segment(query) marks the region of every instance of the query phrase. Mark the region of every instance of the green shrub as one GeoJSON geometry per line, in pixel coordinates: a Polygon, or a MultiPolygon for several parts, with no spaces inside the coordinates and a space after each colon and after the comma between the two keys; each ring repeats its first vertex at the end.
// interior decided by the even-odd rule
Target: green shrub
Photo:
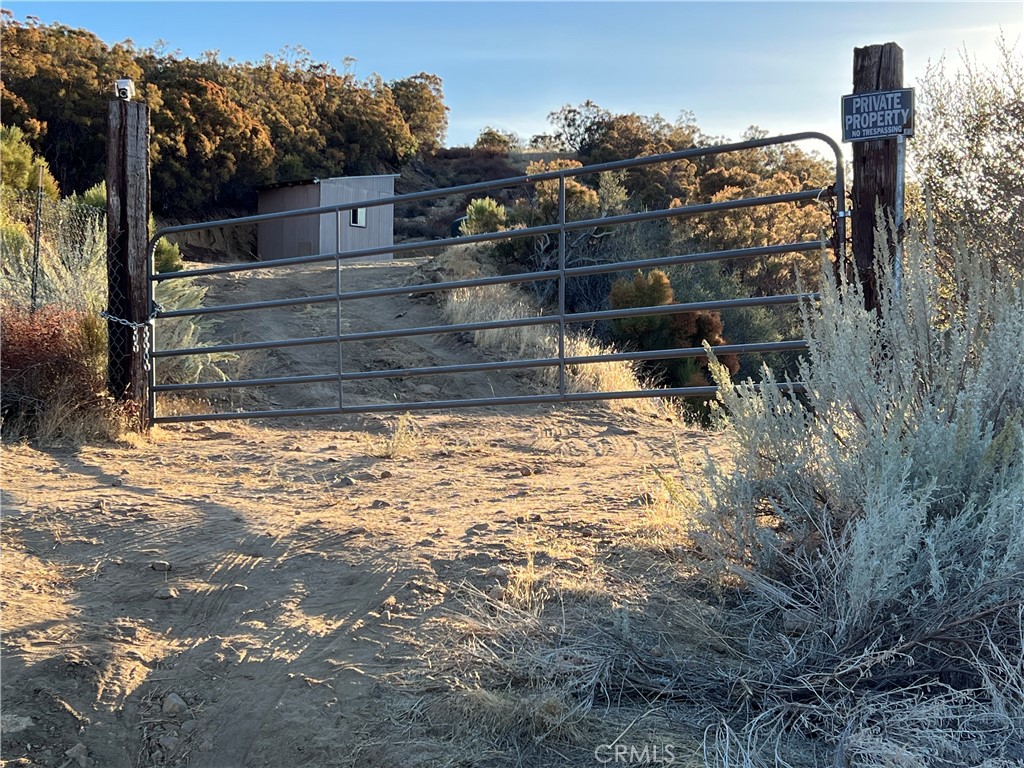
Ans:
{"type": "MultiPolygon", "coordinates": [[[[180,248],[177,244],[172,243],[166,238],[162,238],[157,242],[154,254],[154,269],[156,273],[161,273],[179,271],[183,269],[183,265],[180,248]]],[[[101,181],[88,189],[78,198],[82,204],[106,211],[106,192],[105,181],[101,181]]],[[[148,227],[150,236],[158,229],[155,218],[150,214],[148,227]]]]}
{"type": "MultiPolygon", "coordinates": [[[[673,291],[666,274],[661,270],[655,269],[646,274],[638,270],[631,279],[621,278],[612,285],[609,302],[612,309],[656,307],[673,303],[673,291]]],[[[671,323],[672,317],[668,315],[650,315],[616,319],[612,321],[613,333],[621,341],[625,341],[635,347],[649,343],[657,346],[642,348],[668,348],[675,340],[671,323]]]]}
{"type": "MultiPolygon", "coordinates": [[[[649,350],[696,347],[702,344],[718,345],[726,343],[721,320],[717,312],[700,311],[668,315],[649,315],[620,318],[612,321],[613,338],[621,345],[630,349],[649,350]]],[[[622,278],[613,283],[609,297],[609,306],[613,309],[656,307],[675,303],[673,288],[665,271],[655,269],[645,274],[638,270],[631,279],[622,278]]],[[[702,386],[708,383],[704,375],[707,365],[705,358],[685,358],[680,360],[654,363],[648,368],[662,371],[662,377],[668,386],[702,386]]],[[[740,368],[736,355],[724,355],[720,361],[733,374],[740,368]]]]}
{"type": "Polygon", "coordinates": [[[34,284],[37,306],[49,304],[98,311],[105,304],[106,282],[106,245],[103,215],[92,207],[82,205],[75,196],[56,201],[44,198],[41,210],[39,259],[36,263],[33,239],[36,203],[35,196],[2,186],[0,190],[0,255],[2,259],[0,282],[5,303],[30,307],[34,284]]]}
{"type": "MultiPolygon", "coordinates": [[[[799,308],[791,306],[759,307],[724,308],[719,313],[730,342],[736,344],[774,342],[803,337],[803,329],[799,308]]],[[[751,289],[735,271],[731,271],[721,262],[704,262],[668,268],[668,272],[677,300],[681,303],[732,299],[752,295],[751,289]]],[[[739,357],[739,372],[733,377],[760,379],[766,366],[779,378],[796,376],[795,353],[771,353],[762,355],[747,354],[739,357]]]]}
{"type": "Polygon", "coordinates": [[[485,197],[470,201],[466,209],[466,219],[461,225],[460,229],[462,235],[484,234],[504,231],[506,222],[506,211],[505,207],[490,197],[485,197]]]}
{"type": "MultiPolygon", "coordinates": [[[[178,245],[171,242],[165,238],[161,238],[157,241],[154,253],[154,269],[156,273],[175,272],[183,269],[183,264],[180,249],[178,245]]],[[[151,232],[156,230],[155,222],[151,220],[150,227],[151,232]]]]}
{"type": "Polygon", "coordinates": [[[907,242],[903,295],[894,295],[890,271],[881,265],[882,314],[864,310],[860,285],[823,283],[820,307],[804,312],[810,351],[798,368],[808,391],[800,399],[749,383],[733,389],[723,368],[713,367],[736,454],[710,463],[701,519],[695,538],[710,577],[742,608],[722,614],[722,637],[729,637],[732,684],[713,702],[723,722],[708,747],[717,765],[770,765],[770,754],[791,760],[797,742],[817,744],[816,764],[856,766],[1008,766],[1024,756],[1024,379],[1024,285],[994,277],[985,260],[960,250],[950,266],[955,291],[943,290],[931,248],[912,236],[907,242]],[[740,706],[747,706],[745,719],[730,719],[740,706]]]}
{"type": "Polygon", "coordinates": [[[5,263],[9,260],[20,262],[27,262],[30,258],[29,254],[32,247],[32,239],[27,227],[23,222],[11,220],[6,215],[0,222],[0,251],[3,255],[5,263]]]}

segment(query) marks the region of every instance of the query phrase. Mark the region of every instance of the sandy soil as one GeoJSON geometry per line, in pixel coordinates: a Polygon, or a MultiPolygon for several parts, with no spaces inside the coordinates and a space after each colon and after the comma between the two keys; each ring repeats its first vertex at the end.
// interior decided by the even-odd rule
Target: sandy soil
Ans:
{"type": "MultiPolygon", "coordinates": [[[[204,343],[232,343],[306,338],[334,334],[337,328],[347,334],[445,325],[430,295],[417,294],[345,300],[338,320],[336,302],[246,311],[214,316],[200,337],[204,343]]],[[[489,359],[476,349],[468,335],[447,333],[346,342],[340,351],[335,343],[241,352],[238,360],[225,365],[232,378],[259,378],[285,375],[336,374],[340,352],[345,373],[483,362],[489,359]]],[[[343,401],[346,406],[537,394],[536,378],[525,372],[494,371],[350,381],[344,384],[343,401]]],[[[197,278],[197,284],[209,288],[206,304],[239,304],[275,298],[314,296],[333,292],[337,277],[333,265],[316,265],[197,278]]],[[[270,409],[338,406],[338,385],[334,382],[297,385],[283,385],[246,391],[219,399],[221,409],[270,409]]],[[[422,258],[374,264],[354,264],[343,267],[341,278],[343,292],[362,291],[428,282],[422,258]]],[[[158,344],[164,349],[169,341],[162,337],[158,322],[158,344]]]]}
{"type": "MultiPolygon", "coordinates": [[[[629,553],[664,492],[653,470],[674,472],[673,437],[679,442],[683,461],[698,464],[705,448],[716,452],[715,437],[657,416],[592,407],[476,409],[402,417],[376,415],[197,424],[158,428],[138,445],[94,445],[71,449],[11,445],[3,447],[3,766],[191,766],[209,768],[272,766],[550,765],[496,745],[487,761],[452,752],[450,734],[409,741],[410,723],[391,706],[407,671],[430,669],[435,619],[458,609],[466,589],[493,590],[526,565],[582,577],[611,569],[623,585],[631,565],[629,553]]],[[[480,359],[459,339],[368,344],[347,358],[355,364],[389,367],[480,359]]],[[[516,376],[475,376],[454,383],[416,380],[400,383],[405,397],[466,396],[527,385],[516,376]]],[[[234,278],[210,298],[226,303],[309,287],[309,275],[282,277],[234,278]],[[271,288],[271,280],[297,280],[271,288]]],[[[330,312],[291,311],[256,330],[304,335],[334,321],[330,312]]],[[[438,322],[433,304],[396,299],[376,316],[417,325],[438,322]]],[[[302,372],[321,363],[311,346],[295,358],[275,357],[269,368],[302,372]]],[[[371,284],[383,277],[406,279],[413,264],[355,268],[371,284]]],[[[337,394],[326,391],[268,395],[266,402],[287,406],[337,394]]],[[[352,392],[352,397],[386,402],[395,391],[379,381],[352,392]]],[[[560,764],[592,764],[593,745],[583,743],[560,764]]],[[[231,338],[253,330],[237,319],[222,327],[231,338]]],[[[350,328],[369,327],[370,310],[349,315],[350,328]]]]}

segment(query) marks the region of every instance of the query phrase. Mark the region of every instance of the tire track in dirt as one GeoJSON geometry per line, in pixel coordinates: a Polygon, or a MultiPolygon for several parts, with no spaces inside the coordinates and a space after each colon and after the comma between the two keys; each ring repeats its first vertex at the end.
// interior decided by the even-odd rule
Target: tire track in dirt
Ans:
{"type": "MultiPolygon", "coordinates": [[[[499,371],[351,381],[344,384],[345,405],[359,405],[451,399],[466,399],[536,393],[518,375],[499,371]]],[[[486,356],[458,334],[447,333],[344,343],[341,350],[344,370],[348,373],[486,362],[486,356]]],[[[218,315],[202,335],[206,343],[246,342],[333,335],[337,328],[336,305],[330,303],[295,307],[253,310],[218,315]]],[[[208,305],[221,305],[282,298],[322,295],[334,291],[335,268],[318,266],[257,270],[239,275],[198,278],[199,284],[208,288],[208,305]]],[[[405,294],[343,301],[341,325],[342,333],[359,333],[446,325],[433,301],[405,294]]],[[[328,375],[337,372],[337,344],[323,344],[243,353],[231,372],[231,378],[313,374],[328,375]]],[[[227,404],[244,409],[326,407],[338,405],[338,390],[335,382],[306,385],[279,385],[232,395],[227,404]]],[[[415,280],[415,271],[422,260],[396,260],[391,262],[346,265],[342,269],[342,291],[347,292],[402,286],[415,280]]]]}
{"type": "MultiPolygon", "coordinates": [[[[367,700],[366,681],[360,672],[330,664],[329,659],[358,667],[371,663],[381,646],[365,626],[375,610],[384,602],[392,585],[392,574],[342,567],[342,577],[318,575],[321,585],[304,580],[302,589],[283,592],[268,609],[254,606],[237,614],[247,633],[233,636],[232,645],[241,651],[236,663],[220,673],[217,700],[207,703],[203,728],[216,735],[205,754],[197,755],[196,766],[270,765],[267,754],[281,754],[283,747],[297,757],[310,750],[309,761],[317,760],[325,748],[335,753],[340,747],[336,728],[324,728],[333,733],[327,744],[310,737],[310,718],[335,720],[358,709],[367,700]],[[302,734],[306,744],[282,744],[288,733],[302,734]],[[326,591],[333,597],[311,603],[308,596],[326,591]],[[309,695],[316,688],[316,707],[311,706],[309,695]],[[263,612],[263,620],[253,617],[263,612]]],[[[225,629],[222,623],[210,628],[212,638],[225,629]]],[[[300,564],[296,569],[299,574],[309,574],[300,564]]],[[[191,655],[186,651],[181,660],[187,664],[191,655]]],[[[202,644],[196,645],[196,656],[203,653],[202,644]]],[[[307,764],[299,758],[294,765],[307,764]]]]}
{"type": "MultiPolygon", "coordinates": [[[[411,572],[395,566],[357,565],[346,561],[345,546],[352,543],[352,532],[326,531],[315,522],[287,527],[272,535],[251,528],[259,522],[208,502],[205,511],[171,501],[140,516],[122,515],[115,505],[83,506],[59,512],[38,509],[27,497],[8,493],[4,501],[20,523],[17,536],[35,551],[50,551],[64,563],[97,563],[92,580],[100,589],[78,582],[75,595],[87,586],[93,596],[76,607],[81,614],[121,616],[104,623],[76,619],[59,634],[50,630],[7,648],[8,658],[33,659],[30,676],[54,676],[66,682],[47,690],[54,707],[68,709],[87,728],[95,716],[86,711],[119,711],[144,686],[155,693],[179,691],[202,724],[193,741],[188,765],[213,767],[275,764],[282,747],[275,735],[290,724],[295,732],[308,734],[289,746],[296,766],[306,762],[298,757],[309,750],[315,765],[339,749],[335,720],[369,702],[366,676],[357,670],[373,663],[383,644],[379,623],[383,604],[411,572]],[[309,739],[309,722],[320,719],[327,737],[309,739]],[[175,599],[158,600],[153,593],[162,584],[176,589],[175,599]],[[216,683],[216,695],[210,698],[202,680],[216,683]],[[49,529],[32,523],[42,516],[54,522],[49,529]],[[156,559],[169,563],[167,572],[152,569],[156,559]],[[74,535],[58,535],[62,525],[70,529],[74,520],[74,535]],[[319,693],[315,706],[308,700],[312,689],[319,693]]],[[[128,764],[122,736],[104,745],[89,742],[97,765],[128,764]]],[[[148,729],[140,748],[142,766],[154,760],[171,766],[186,753],[155,749],[148,729]]],[[[151,709],[140,714],[148,724],[172,721],[151,709]]],[[[27,699],[8,697],[14,706],[28,708],[27,699]]],[[[107,492],[120,497],[122,488],[107,492]]]]}

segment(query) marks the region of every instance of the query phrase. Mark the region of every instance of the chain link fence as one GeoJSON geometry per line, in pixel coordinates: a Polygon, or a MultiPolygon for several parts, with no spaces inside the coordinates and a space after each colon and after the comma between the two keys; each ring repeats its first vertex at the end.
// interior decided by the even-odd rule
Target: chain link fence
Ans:
{"type": "MultiPolygon", "coordinates": [[[[106,214],[104,209],[87,203],[77,196],[56,200],[32,192],[1,188],[0,194],[0,255],[2,262],[0,289],[6,306],[29,311],[62,309],[98,317],[108,311],[113,318],[124,318],[127,313],[127,288],[124,275],[109,275],[108,270],[118,263],[116,251],[108,264],[107,252],[106,214]]],[[[146,341],[138,330],[116,321],[104,324],[109,335],[107,346],[109,383],[112,391],[121,391],[129,376],[127,350],[146,341]]]]}
{"type": "Polygon", "coordinates": [[[36,193],[0,188],[0,289],[5,303],[30,310],[51,306],[98,313],[107,306],[105,210],[81,202],[74,197],[56,201],[45,197],[39,202],[36,193]]]}
{"type": "MultiPolygon", "coordinates": [[[[0,272],[0,288],[5,306],[33,312],[40,310],[66,310],[98,319],[109,310],[114,317],[124,317],[127,299],[123,276],[113,281],[108,274],[106,219],[105,209],[86,203],[77,196],[54,200],[44,196],[41,201],[36,193],[3,188],[0,192],[0,254],[3,266],[0,272]]],[[[88,324],[93,328],[106,327],[108,339],[104,346],[111,391],[121,391],[128,376],[127,349],[144,341],[132,327],[100,321],[88,324]]]]}
{"type": "Polygon", "coordinates": [[[133,327],[127,319],[129,312],[129,304],[127,278],[122,265],[118,243],[116,241],[109,244],[110,255],[106,262],[104,274],[108,300],[102,315],[107,322],[108,346],[107,382],[112,395],[119,398],[123,396],[128,389],[131,377],[130,363],[131,349],[139,349],[140,339],[139,329],[133,327]]]}
{"type": "Polygon", "coordinates": [[[0,396],[0,423],[4,437],[89,439],[111,435],[116,420],[105,399],[108,351],[107,324],[100,316],[108,301],[106,254],[106,219],[104,209],[87,204],[78,196],[58,200],[0,186],[0,303],[3,343],[0,361],[4,383],[0,396]]]}

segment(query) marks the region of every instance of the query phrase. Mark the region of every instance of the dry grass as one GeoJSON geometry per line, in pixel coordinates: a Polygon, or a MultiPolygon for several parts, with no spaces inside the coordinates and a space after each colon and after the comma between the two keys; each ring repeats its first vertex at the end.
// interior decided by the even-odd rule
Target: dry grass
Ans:
{"type": "MultiPolygon", "coordinates": [[[[673,752],[676,766],[699,766],[697,734],[681,715],[688,708],[679,701],[690,696],[680,670],[674,668],[669,636],[657,634],[645,613],[643,589],[616,590],[612,577],[593,590],[589,601],[565,586],[554,586],[553,574],[541,574],[532,562],[511,574],[502,600],[491,591],[466,586],[457,597],[459,608],[427,629],[437,644],[423,650],[432,662],[430,671],[402,679],[412,699],[421,703],[417,710],[405,712],[411,722],[438,740],[444,732],[460,753],[478,760],[497,748],[507,757],[497,764],[549,764],[590,766],[615,743],[673,752]],[[428,699],[418,699],[417,691],[433,691],[428,699]]],[[[663,612],[656,618],[672,624],[663,612]]]]}
{"type": "Polygon", "coordinates": [[[84,402],[75,392],[57,391],[48,394],[44,403],[33,398],[31,415],[20,415],[4,419],[3,423],[5,435],[30,439],[40,445],[70,444],[77,445],[96,440],[107,441],[119,441],[128,430],[131,421],[125,412],[110,399],[102,396],[84,402]]]}
{"type": "Polygon", "coordinates": [[[105,323],[90,312],[47,306],[33,313],[7,303],[0,310],[3,341],[0,358],[4,386],[0,398],[3,434],[6,439],[30,438],[44,444],[59,442],[78,444],[97,439],[116,439],[128,425],[127,413],[105,393],[104,368],[107,341],[105,323]]]}
{"type": "Polygon", "coordinates": [[[418,655],[430,664],[394,675],[407,692],[406,707],[398,715],[425,743],[442,744],[474,763],[588,766],[603,763],[619,743],[645,765],[657,754],[665,763],[692,768],[701,765],[697,704],[707,692],[706,687],[689,687],[688,678],[696,670],[709,677],[724,662],[716,650],[725,644],[713,627],[713,611],[680,593],[677,564],[658,556],[684,524],[664,496],[650,504],[642,524],[621,537],[611,549],[584,546],[586,538],[546,534],[528,525],[519,530],[515,544],[516,563],[480,584],[465,583],[451,595],[451,608],[418,633],[424,645],[418,655]]]}
{"type": "MultiPolygon", "coordinates": [[[[452,290],[442,300],[442,311],[449,323],[458,324],[502,320],[516,320],[543,315],[542,309],[526,294],[511,285],[493,285],[452,290]]],[[[511,359],[556,358],[559,352],[557,331],[550,325],[531,325],[474,331],[472,336],[474,344],[497,355],[511,359]]],[[[582,365],[567,365],[566,370],[567,390],[572,393],[593,392],[623,392],[644,389],[645,385],[638,375],[638,367],[627,362],[604,362],[582,365]]],[[[567,357],[609,354],[615,351],[582,334],[567,335],[564,352],[567,357]]],[[[610,401],[611,408],[627,407],[640,412],[655,413],[661,405],[650,400],[640,399],[632,401],[610,401]]],[[[538,384],[549,389],[558,386],[558,368],[535,369],[538,384]]]]}
{"type": "Polygon", "coordinates": [[[368,455],[379,458],[393,459],[414,456],[421,450],[423,441],[423,431],[417,423],[411,413],[406,412],[391,421],[385,434],[381,436],[365,436],[364,440],[368,455]]]}

